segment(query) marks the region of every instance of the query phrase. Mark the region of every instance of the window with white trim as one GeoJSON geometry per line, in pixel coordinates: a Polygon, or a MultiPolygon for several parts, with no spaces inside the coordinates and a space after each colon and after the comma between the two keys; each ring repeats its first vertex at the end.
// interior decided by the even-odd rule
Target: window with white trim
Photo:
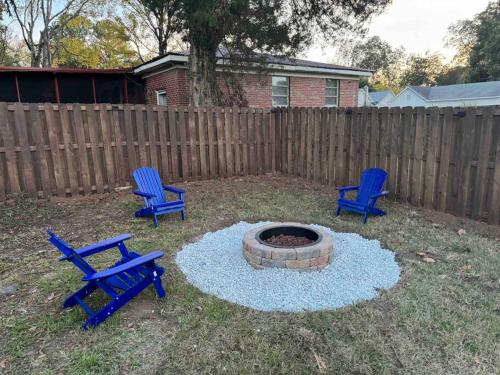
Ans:
{"type": "Polygon", "coordinates": [[[289,77],[283,76],[272,76],[272,107],[285,107],[289,106],[289,77]]]}
{"type": "Polygon", "coordinates": [[[338,106],[339,96],[339,80],[335,79],[326,79],[325,96],[325,105],[328,107],[336,107],[338,106]]]}
{"type": "Polygon", "coordinates": [[[156,91],[157,104],[160,105],[167,105],[167,98],[166,91],[164,90],[160,90],[156,91]]]}

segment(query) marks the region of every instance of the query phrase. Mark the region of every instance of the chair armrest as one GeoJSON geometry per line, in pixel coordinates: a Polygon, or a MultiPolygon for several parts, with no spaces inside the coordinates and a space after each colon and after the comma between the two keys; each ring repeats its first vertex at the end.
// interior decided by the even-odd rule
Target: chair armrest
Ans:
{"type": "MultiPolygon", "coordinates": [[[[95,243],[75,250],[78,255],[82,257],[86,257],[109,249],[117,247],[121,243],[133,237],[131,234],[123,234],[118,236],[95,243]]],[[[66,256],[59,258],[60,261],[70,259],[66,256]]]]}
{"type": "Polygon", "coordinates": [[[385,196],[389,194],[389,191],[387,190],[385,191],[384,191],[380,193],[373,195],[370,196],[370,199],[376,199],[380,197],[385,196]]]}
{"type": "Polygon", "coordinates": [[[146,198],[151,199],[149,198],[154,198],[155,196],[155,194],[154,194],[143,192],[136,190],[132,192],[134,193],[133,194],[146,198]]]}
{"type": "Polygon", "coordinates": [[[345,187],[341,187],[335,188],[339,191],[349,191],[358,190],[359,188],[359,186],[349,186],[345,187]]]}
{"type": "Polygon", "coordinates": [[[170,186],[163,186],[163,189],[173,193],[182,194],[184,194],[186,191],[183,189],[178,188],[170,186]]]}
{"type": "Polygon", "coordinates": [[[136,268],[141,265],[151,262],[163,256],[165,254],[160,251],[155,251],[148,254],[134,259],[118,266],[112,267],[103,271],[99,272],[86,276],[81,280],[86,281],[90,281],[100,279],[107,278],[128,270],[136,268]]]}

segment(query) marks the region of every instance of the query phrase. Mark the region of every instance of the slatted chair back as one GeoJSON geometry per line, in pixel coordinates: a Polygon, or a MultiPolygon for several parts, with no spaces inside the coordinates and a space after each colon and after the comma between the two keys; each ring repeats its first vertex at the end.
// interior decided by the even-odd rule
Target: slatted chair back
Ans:
{"type": "Polygon", "coordinates": [[[133,172],[133,177],[137,186],[138,190],[147,193],[154,194],[154,197],[149,200],[145,198],[144,199],[146,206],[153,205],[157,205],[162,204],[167,202],[164,192],[163,185],[159,175],[158,171],[152,168],[146,167],[142,167],[137,169],[133,172]]]}
{"type": "Polygon", "coordinates": [[[76,251],[63,240],[56,235],[52,231],[48,230],[48,233],[50,237],[49,240],[65,257],[66,259],[70,261],[85,274],[88,275],[92,274],[97,271],[91,267],[76,251]]]}
{"type": "Polygon", "coordinates": [[[367,205],[371,195],[377,194],[381,192],[388,176],[386,171],[382,169],[378,168],[369,168],[364,171],[362,175],[358,192],[356,202],[363,205],[367,205]]]}

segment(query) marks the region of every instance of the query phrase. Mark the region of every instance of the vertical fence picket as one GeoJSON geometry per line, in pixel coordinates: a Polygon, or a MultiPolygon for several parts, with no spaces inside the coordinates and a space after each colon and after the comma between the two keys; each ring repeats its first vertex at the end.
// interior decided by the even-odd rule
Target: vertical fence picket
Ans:
{"type": "Polygon", "coordinates": [[[104,191],[104,183],[103,172],[101,167],[100,156],[97,122],[96,114],[95,112],[98,106],[89,105],[86,107],[87,119],[87,123],[90,137],[91,155],[94,176],[95,176],[96,189],[97,193],[102,194],[104,191]]]}
{"type": "MultiPolygon", "coordinates": [[[[39,111],[39,104],[30,104],[29,108],[33,138],[35,145],[34,169],[37,169],[40,176],[41,188],[44,198],[49,198],[52,194],[50,182],[49,167],[47,161],[45,147],[45,143],[42,128],[42,124],[39,111]]],[[[90,194],[90,188],[88,192],[90,194]]]]}
{"type": "Polygon", "coordinates": [[[15,125],[18,137],[21,154],[20,167],[21,165],[21,175],[23,179],[25,191],[32,197],[37,197],[37,192],[35,178],[31,154],[30,146],[28,138],[26,119],[23,103],[16,103],[14,106],[14,113],[15,125]]]}
{"type": "Polygon", "coordinates": [[[479,158],[476,170],[476,175],[474,193],[472,198],[471,213],[472,218],[479,220],[483,216],[484,203],[487,186],[487,173],[490,151],[493,139],[493,112],[491,107],[483,109],[480,138],[480,143],[481,147],[479,151],[479,158]]]}
{"type": "Polygon", "coordinates": [[[64,176],[61,164],[58,133],[56,127],[56,123],[53,104],[46,103],[44,106],[44,110],[46,118],[50,148],[51,155],[55,181],[56,185],[57,192],[59,196],[66,196],[65,187],[64,176]]]}
{"type": "Polygon", "coordinates": [[[171,174],[169,166],[169,156],[167,136],[167,128],[168,114],[166,110],[165,106],[157,106],[158,125],[158,129],[160,152],[161,168],[161,172],[162,176],[166,179],[171,179],[171,174]]]}
{"type": "Polygon", "coordinates": [[[21,187],[17,165],[17,158],[15,149],[14,136],[8,120],[8,108],[7,103],[0,103],[0,134],[3,139],[5,154],[7,174],[11,193],[15,195],[21,193],[21,187]]]}
{"type": "Polygon", "coordinates": [[[157,150],[156,123],[157,125],[156,117],[155,115],[156,111],[153,111],[153,106],[149,105],[145,107],[146,111],[146,118],[145,129],[147,129],[148,137],[149,148],[149,152],[151,163],[150,165],[154,168],[158,170],[159,168],[159,164],[157,150]]]}
{"type": "Polygon", "coordinates": [[[138,166],[135,149],[134,140],[134,135],[132,121],[132,106],[128,104],[123,105],[124,117],[124,124],[126,144],[127,156],[127,164],[132,171],[138,166]]]}
{"type": "Polygon", "coordinates": [[[232,107],[232,131],[234,147],[234,172],[236,176],[242,175],[241,150],[240,128],[241,115],[240,108],[236,107],[232,107]]]}
{"type": "Polygon", "coordinates": [[[78,149],[79,169],[80,171],[84,194],[89,194],[92,192],[91,177],[88,159],[87,144],[85,137],[84,127],[83,122],[83,117],[81,107],[78,103],[73,106],[73,112],[75,124],[75,132],[78,149]]]}
{"type": "Polygon", "coordinates": [[[177,113],[176,109],[172,107],[168,107],[168,123],[170,139],[170,148],[171,164],[172,176],[173,180],[177,180],[181,177],[179,169],[178,148],[177,125],[177,121],[176,117],[177,113]]]}
{"type": "Polygon", "coordinates": [[[412,204],[419,206],[422,204],[422,180],[421,176],[422,170],[422,165],[423,141],[425,121],[425,107],[419,107],[416,109],[415,132],[414,145],[414,149],[413,166],[412,175],[410,179],[412,184],[412,204]]]}
{"type": "Polygon", "coordinates": [[[100,105],[99,112],[100,126],[102,134],[102,138],[104,154],[104,159],[108,189],[110,192],[114,189],[116,181],[116,168],[114,162],[113,153],[111,144],[112,140],[110,126],[108,110],[105,105],[100,105]]]}
{"type": "Polygon", "coordinates": [[[208,110],[204,108],[198,108],[198,124],[199,142],[200,158],[200,162],[201,178],[204,179],[208,178],[209,172],[209,168],[207,162],[207,128],[208,128],[206,119],[207,121],[208,110]]]}
{"type": "Polygon", "coordinates": [[[439,146],[440,131],[439,116],[439,107],[432,107],[430,110],[430,114],[427,127],[426,140],[427,144],[426,155],[425,172],[423,177],[424,179],[424,207],[429,208],[433,208],[436,202],[436,189],[437,161],[439,146]]]}
{"type": "Polygon", "coordinates": [[[188,120],[189,142],[188,140],[190,150],[191,158],[191,176],[194,180],[199,178],[199,162],[197,145],[196,122],[194,108],[189,106],[188,111],[188,120]]]}

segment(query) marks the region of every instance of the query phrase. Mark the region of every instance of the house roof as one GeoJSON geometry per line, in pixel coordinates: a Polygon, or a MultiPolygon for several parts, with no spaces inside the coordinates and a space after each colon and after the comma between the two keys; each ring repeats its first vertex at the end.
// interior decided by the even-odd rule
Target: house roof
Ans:
{"type": "MultiPolygon", "coordinates": [[[[286,56],[264,55],[265,59],[268,65],[272,68],[287,70],[302,71],[306,71],[320,73],[348,74],[359,76],[371,76],[373,71],[367,69],[324,63],[308,60],[286,57],[286,56]]],[[[135,73],[145,73],[156,69],[159,67],[169,63],[187,63],[189,51],[180,51],[178,52],[170,52],[165,55],[157,57],[133,68],[135,73]]],[[[229,51],[220,48],[217,52],[217,57],[222,64],[224,60],[229,58],[229,51]]]]}
{"type": "Polygon", "coordinates": [[[393,92],[390,90],[387,90],[383,91],[379,91],[369,92],[370,99],[371,99],[374,104],[376,104],[378,103],[384,98],[388,95],[390,95],[394,96],[393,92]]]}
{"type": "Polygon", "coordinates": [[[428,87],[416,86],[409,86],[410,89],[414,91],[428,101],[441,101],[461,99],[489,98],[492,97],[500,97],[500,81],[493,81],[489,82],[485,82],[462,84],[443,86],[428,87]]]}
{"type": "Polygon", "coordinates": [[[131,73],[133,68],[112,68],[108,69],[90,68],[79,68],[57,67],[47,67],[43,68],[37,67],[26,67],[4,66],[0,66],[0,72],[21,72],[50,73],[73,73],[96,74],[116,74],[131,73]]]}

